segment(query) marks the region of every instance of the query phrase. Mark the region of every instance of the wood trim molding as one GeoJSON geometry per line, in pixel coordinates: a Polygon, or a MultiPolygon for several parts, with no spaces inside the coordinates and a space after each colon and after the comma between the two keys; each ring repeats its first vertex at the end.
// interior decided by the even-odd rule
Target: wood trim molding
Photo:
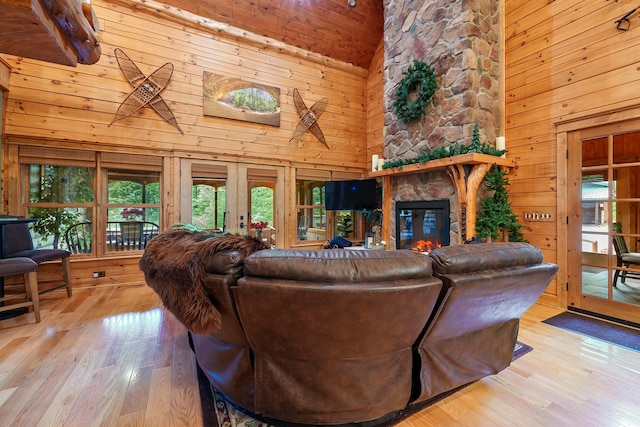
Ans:
{"type": "Polygon", "coordinates": [[[632,119],[640,118],[640,105],[637,104],[627,108],[578,117],[556,122],[556,133],[570,132],[575,130],[610,124],[615,122],[624,121],[632,119]]]}
{"type": "Polygon", "coordinates": [[[7,91],[9,90],[9,84],[10,72],[12,67],[10,65],[4,58],[0,57],[0,89],[7,91]]]}
{"type": "Polygon", "coordinates": [[[568,292],[567,288],[568,280],[568,227],[567,223],[568,219],[568,193],[569,189],[567,165],[568,136],[567,132],[558,132],[556,136],[557,180],[556,205],[557,203],[557,221],[556,228],[557,236],[556,240],[557,246],[557,262],[559,269],[555,279],[556,285],[554,306],[564,308],[566,308],[568,303],[568,292]]]}

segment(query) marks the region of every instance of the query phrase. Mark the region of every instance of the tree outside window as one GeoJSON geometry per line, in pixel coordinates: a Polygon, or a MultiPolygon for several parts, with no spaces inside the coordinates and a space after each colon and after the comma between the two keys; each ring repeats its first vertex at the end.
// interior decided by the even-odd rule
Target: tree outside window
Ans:
{"type": "Polygon", "coordinates": [[[251,188],[251,216],[250,218],[251,222],[264,222],[271,226],[274,226],[274,189],[264,185],[261,185],[251,188]]]}
{"type": "Polygon", "coordinates": [[[43,165],[33,165],[28,165],[28,194],[29,198],[28,207],[28,216],[39,220],[33,225],[34,239],[34,246],[41,247],[58,248],[63,247],[62,238],[65,232],[71,225],[84,221],[91,221],[93,214],[95,168],[84,167],[43,165]]]}
{"type": "Polygon", "coordinates": [[[225,230],[226,194],[226,186],[224,180],[204,180],[195,182],[192,188],[192,224],[201,229],[220,230],[225,230]]]}
{"type": "Polygon", "coordinates": [[[109,169],[107,173],[108,180],[107,191],[107,217],[109,222],[128,221],[144,221],[159,224],[160,216],[160,173],[153,171],[140,171],[109,169]]]}

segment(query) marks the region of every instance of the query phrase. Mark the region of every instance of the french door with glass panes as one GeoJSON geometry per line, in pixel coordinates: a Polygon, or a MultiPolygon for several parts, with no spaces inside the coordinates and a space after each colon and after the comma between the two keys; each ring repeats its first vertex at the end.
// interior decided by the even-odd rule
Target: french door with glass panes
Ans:
{"type": "Polygon", "coordinates": [[[568,279],[569,285],[568,306],[617,318],[640,323],[640,210],[640,119],[626,122],[582,129],[568,133],[567,175],[568,179],[568,279]]]}
{"type": "Polygon", "coordinates": [[[284,241],[283,227],[284,197],[284,167],[224,162],[183,159],[181,165],[181,221],[191,223],[200,228],[220,232],[230,231],[244,233],[261,238],[270,247],[282,246],[284,241]]]}

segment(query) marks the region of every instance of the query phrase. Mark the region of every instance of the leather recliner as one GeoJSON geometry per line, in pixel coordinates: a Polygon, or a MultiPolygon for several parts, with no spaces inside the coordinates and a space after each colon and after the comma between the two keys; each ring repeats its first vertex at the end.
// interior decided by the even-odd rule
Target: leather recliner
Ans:
{"type": "Polygon", "coordinates": [[[543,262],[543,255],[540,249],[526,243],[509,242],[463,245],[443,247],[431,252],[430,257],[433,261],[434,276],[443,281],[442,295],[438,304],[439,309],[416,347],[420,362],[419,387],[415,392],[415,402],[420,402],[505,369],[511,362],[518,332],[520,318],[537,300],[557,273],[558,265],[543,262]]]}
{"type": "Polygon", "coordinates": [[[431,263],[426,256],[410,251],[338,250],[319,251],[291,250],[260,251],[245,258],[245,275],[239,279],[235,294],[242,323],[255,358],[255,404],[253,412],[262,416],[296,423],[315,424],[341,424],[375,419],[406,407],[411,397],[413,354],[413,345],[422,332],[437,300],[442,283],[431,275],[431,263]]]}

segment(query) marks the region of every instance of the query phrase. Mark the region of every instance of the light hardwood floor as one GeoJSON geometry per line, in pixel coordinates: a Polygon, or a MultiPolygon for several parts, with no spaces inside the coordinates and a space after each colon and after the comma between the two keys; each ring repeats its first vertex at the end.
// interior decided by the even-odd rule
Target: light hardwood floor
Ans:
{"type": "MultiPolygon", "coordinates": [[[[185,328],[161,307],[158,297],[146,286],[76,289],[71,300],[58,291],[42,296],[42,324],[33,324],[33,314],[0,321],[0,426],[202,426],[194,358],[188,346],[185,328]]],[[[541,323],[544,319],[561,311],[537,304],[523,318],[519,339],[535,348],[504,371],[473,384],[402,422],[398,426],[640,426],[640,353],[615,346],[541,323]]]]}

